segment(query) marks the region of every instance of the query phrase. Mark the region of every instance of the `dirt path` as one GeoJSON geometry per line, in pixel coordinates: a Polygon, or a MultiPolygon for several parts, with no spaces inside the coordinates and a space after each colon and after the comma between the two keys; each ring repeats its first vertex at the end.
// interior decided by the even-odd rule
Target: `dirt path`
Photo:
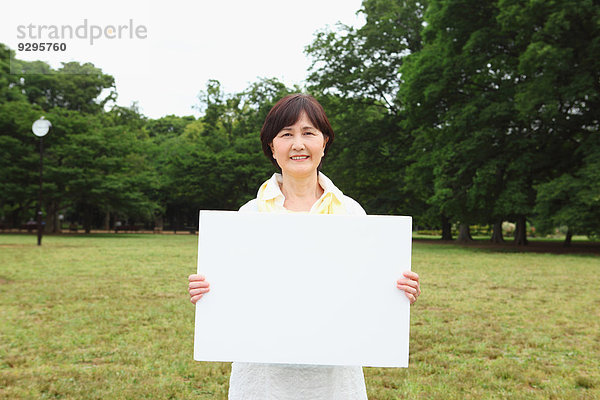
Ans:
{"type": "Polygon", "coordinates": [[[528,245],[524,246],[517,246],[511,240],[501,244],[496,244],[492,243],[487,240],[476,240],[470,243],[459,243],[455,240],[451,241],[443,241],[439,239],[413,239],[414,242],[426,244],[447,245],[455,245],[472,248],[478,248],[491,251],[504,252],[531,252],[540,253],[563,254],[589,254],[600,255],[600,242],[580,242],[576,241],[572,242],[571,247],[564,247],[562,241],[538,241],[530,239],[528,245]]]}

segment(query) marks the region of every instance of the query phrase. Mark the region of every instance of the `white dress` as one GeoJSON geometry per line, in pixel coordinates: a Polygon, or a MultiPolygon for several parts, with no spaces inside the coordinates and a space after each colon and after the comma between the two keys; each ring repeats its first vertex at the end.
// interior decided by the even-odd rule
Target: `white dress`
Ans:
{"type": "MultiPolygon", "coordinates": [[[[247,363],[233,362],[230,380],[229,395],[229,400],[294,400],[298,399],[321,400],[366,400],[367,396],[362,366],[335,366],[247,363]]],[[[325,192],[323,196],[330,192],[334,193],[344,206],[348,214],[359,215],[366,215],[364,209],[354,200],[346,196],[323,174],[319,172],[319,183],[323,188],[325,192]]],[[[267,192],[282,206],[285,199],[277,183],[281,181],[281,175],[275,173],[268,183],[267,192]]],[[[240,212],[258,212],[256,198],[240,208],[240,212]]]]}
{"type": "Polygon", "coordinates": [[[275,364],[262,364],[233,362],[232,367],[229,392],[230,400],[319,400],[366,400],[367,396],[363,372],[361,366],[326,366],[275,364]]]}

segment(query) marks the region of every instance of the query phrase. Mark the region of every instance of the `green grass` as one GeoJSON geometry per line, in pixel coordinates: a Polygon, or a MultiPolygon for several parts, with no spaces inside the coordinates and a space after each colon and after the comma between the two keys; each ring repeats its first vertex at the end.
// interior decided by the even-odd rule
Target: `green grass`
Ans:
{"type": "MultiPolygon", "coordinates": [[[[46,236],[40,249],[33,235],[0,235],[0,398],[165,399],[226,399],[230,367],[229,363],[200,363],[192,361],[194,308],[188,301],[186,276],[195,270],[197,237],[193,235],[132,235],[46,236]]],[[[600,399],[600,257],[592,255],[561,255],[498,252],[460,246],[414,243],[413,267],[422,277],[423,293],[411,312],[410,368],[406,369],[364,368],[369,399],[461,399],[470,398],[553,399],[600,399]]]]}

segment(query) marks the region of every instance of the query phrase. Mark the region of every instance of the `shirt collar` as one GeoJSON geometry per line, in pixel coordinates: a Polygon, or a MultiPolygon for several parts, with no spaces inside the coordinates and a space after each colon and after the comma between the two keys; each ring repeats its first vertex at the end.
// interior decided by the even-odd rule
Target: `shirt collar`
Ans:
{"type": "MultiPolygon", "coordinates": [[[[264,191],[262,194],[262,200],[271,200],[279,197],[277,203],[284,204],[285,197],[281,191],[280,184],[283,182],[281,173],[274,173],[272,177],[268,180],[264,191]]],[[[334,185],[332,181],[321,172],[319,170],[318,175],[318,182],[324,191],[322,197],[331,192],[341,203],[342,201],[343,193],[334,185]]]]}

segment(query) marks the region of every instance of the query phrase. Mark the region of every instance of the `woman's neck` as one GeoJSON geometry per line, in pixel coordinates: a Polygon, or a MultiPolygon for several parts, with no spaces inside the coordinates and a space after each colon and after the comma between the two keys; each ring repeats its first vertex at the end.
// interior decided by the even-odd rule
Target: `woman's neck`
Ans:
{"type": "Polygon", "coordinates": [[[282,174],[282,179],[281,190],[285,198],[284,207],[291,211],[310,211],[313,205],[321,196],[325,192],[318,182],[318,174],[315,170],[315,173],[304,177],[299,177],[282,174]]]}

